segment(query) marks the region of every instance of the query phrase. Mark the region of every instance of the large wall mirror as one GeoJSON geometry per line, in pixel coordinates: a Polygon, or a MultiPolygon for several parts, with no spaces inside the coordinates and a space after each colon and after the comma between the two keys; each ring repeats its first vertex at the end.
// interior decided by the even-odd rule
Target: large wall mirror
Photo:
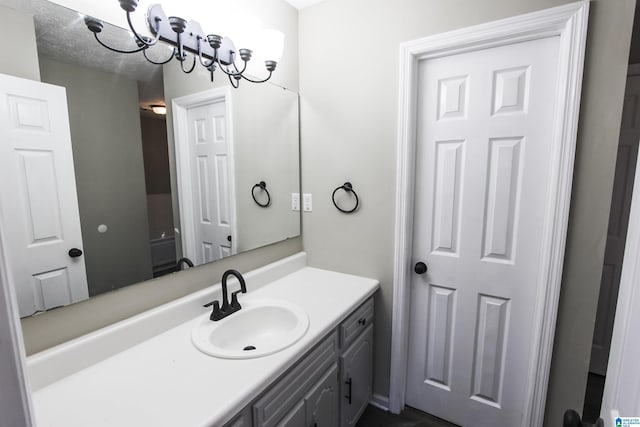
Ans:
{"type": "MultiPolygon", "coordinates": [[[[0,5],[13,7],[34,17],[41,81],[66,88],[76,187],[82,241],[81,254],[87,278],[86,298],[167,274],[179,274],[179,269],[195,266],[300,235],[300,212],[291,210],[292,193],[299,193],[299,157],[298,96],[296,92],[272,83],[254,85],[244,81],[239,89],[222,89],[223,80],[212,85],[207,70],[184,74],[175,60],[163,66],[150,64],[143,57],[113,53],[99,46],[84,24],[83,16],[74,11],[45,0],[31,0],[17,6],[13,0],[0,0],[0,5]],[[156,114],[151,108],[156,105],[167,106],[167,115],[156,114]],[[173,120],[178,107],[181,121],[173,120]],[[207,148],[209,139],[215,143],[207,148]]],[[[21,317],[29,316],[75,302],[62,279],[52,271],[32,272],[27,282],[16,280],[16,285],[28,288],[20,303],[21,317]]],[[[124,48],[136,46],[128,31],[105,23],[103,38],[107,43],[124,48]]],[[[159,47],[149,55],[167,56],[159,47]]]]}

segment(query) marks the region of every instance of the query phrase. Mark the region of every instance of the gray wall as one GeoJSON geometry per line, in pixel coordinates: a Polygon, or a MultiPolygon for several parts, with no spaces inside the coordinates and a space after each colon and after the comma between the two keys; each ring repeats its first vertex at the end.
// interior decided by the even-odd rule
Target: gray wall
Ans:
{"type": "Polygon", "coordinates": [[[149,117],[145,114],[140,115],[145,181],[147,194],[163,194],[170,193],[169,159],[168,155],[167,134],[166,121],[164,116],[149,117]]]}
{"type": "MultiPolygon", "coordinates": [[[[326,0],[300,12],[300,81],[303,190],[314,194],[314,211],[303,215],[303,240],[311,265],[378,278],[383,288],[376,298],[376,337],[374,393],[388,396],[393,279],[396,137],[398,110],[398,61],[399,43],[433,34],[568,3],[564,0],[448,0],[326,0]],[[348,180],[352,182],[362,201],[361,209],[354,215],[341,215],[331,204],[329,196],[333,188],[348,180]]],[[[559,425],[564,409],[571,407],[582,410],[606,235],[631,30],[635,0],[594,0],[591,9],[580,124],[564,274],[548,397],[546,426],[559,425]]]]}
{"type": "MultiPolygon", "coordinates": [[[[242,89],[232,93],[235,144],[234,151],[236,170],[238,234],[238,251],[259,247],[282,238],[300,235],[300,212],[291,210],[291,193],[300,192],[299,167],[298,94],[272,85],[263,85],[245,85],[242,89]],[[271,196],[271,204],[266,208],[259,207],[253,200],[250,192],[253,186],[260,181],[265,181],[271,196]]],[[[255,194],[257,199],[262,202],[267,201],[257,188],[255,194]]]]}
{"type": "Polygon", "coordinates": [[[41,57],[40,62],[42,81],[66,87],[83,242],[90,296],[152,278],[149,241],[146,197],[137,86],[136,82],[113,74],[63,63],[41,57]],[[109,227],[107,233],[98,233],[97,228],[102,223],[109,227]]]}
{"type": "Polygon", "coordinates": [[[0,6],[0,15],[3,19],[2,28],[0,31],[0,51],[6,53],[0,56],[0,73],[7,74],[36,81],[40,81],[40,72],[38,62],[37,50],[34,24],[32,16],[17,11],[6,7],[0,6]],[[18,39],[20,42],[19,48],[15,45],[18,39]]]}

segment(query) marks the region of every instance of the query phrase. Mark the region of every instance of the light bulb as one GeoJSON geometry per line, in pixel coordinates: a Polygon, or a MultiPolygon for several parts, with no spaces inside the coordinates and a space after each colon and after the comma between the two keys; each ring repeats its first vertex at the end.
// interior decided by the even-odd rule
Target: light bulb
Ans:
{"type": "Polygon", "coordinates": [[[152,112],[158,115],[166,115],[166,106],[158,105],[151,105],[152,112]]]}
{"type": "Polygon", "coordinates": [[[255,50],[260,41],[260,37],[262,28],[262,21],[258,18],[254,16],[243,16],[241,17],[237,17],[235,21],[235,26],[229,35],[234,44],[237,49],[246,49],[255,50]]]}
{"type": "Polygon", "coordinates": [[[284,34],[280,31],[273,29],[264,29],[261,33],[259,49],[259,56],[265,60],[279,62],[282,56],[284,47],[284,34]]]}

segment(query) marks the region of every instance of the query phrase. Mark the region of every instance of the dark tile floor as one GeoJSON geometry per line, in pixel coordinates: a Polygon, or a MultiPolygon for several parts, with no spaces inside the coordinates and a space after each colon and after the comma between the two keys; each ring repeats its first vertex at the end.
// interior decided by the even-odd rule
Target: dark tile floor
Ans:
{"type": "Polygon", "coordinates": [[[417,410],[407,407],[400,415],[395,415],[373,406],[369,405],[361,417],[356,427],[459,427],[455,425],[417,410]]]}
{"type": "MultiPolygon", "coordinates": [[[[396,415],[380,409],[371,405],[369,405],[361,417],[356,427],[458,427],[458,426],[412,408],[407,407],[401,414],[396,415]]],[[[605,377],[590,373],[588,379],[587,390],[583,412],[583,421],[594,423],[599,417],[605,377]]]]}

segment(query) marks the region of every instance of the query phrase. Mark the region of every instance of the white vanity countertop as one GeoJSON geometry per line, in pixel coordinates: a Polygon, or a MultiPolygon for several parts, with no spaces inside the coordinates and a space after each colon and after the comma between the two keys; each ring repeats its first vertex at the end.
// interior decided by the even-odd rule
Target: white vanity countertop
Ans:
{"type": "Polygon", "coordinates": [[[251,278],[247,278],[248,293],[239,295],[240,302],[256,298],[282,299],[298,305],[307,312],[310,322],[308,331],[302,339],[289,348],[269,356],[254,359],[234,360],[220,359],[203,354],[192,345],[191,334],[196,323],[204,316],[208,316],[209,309],[202,308],[202,314],[79,371],[64,377],[33,392],[34,410],[38,427],[150,426],[159,427],[220,426],[241,410],[334,328],[352,311],[376,291],[379,282],[375,280],[307,267],[304,267],[256,290],[252,290],[251,278]]]}

